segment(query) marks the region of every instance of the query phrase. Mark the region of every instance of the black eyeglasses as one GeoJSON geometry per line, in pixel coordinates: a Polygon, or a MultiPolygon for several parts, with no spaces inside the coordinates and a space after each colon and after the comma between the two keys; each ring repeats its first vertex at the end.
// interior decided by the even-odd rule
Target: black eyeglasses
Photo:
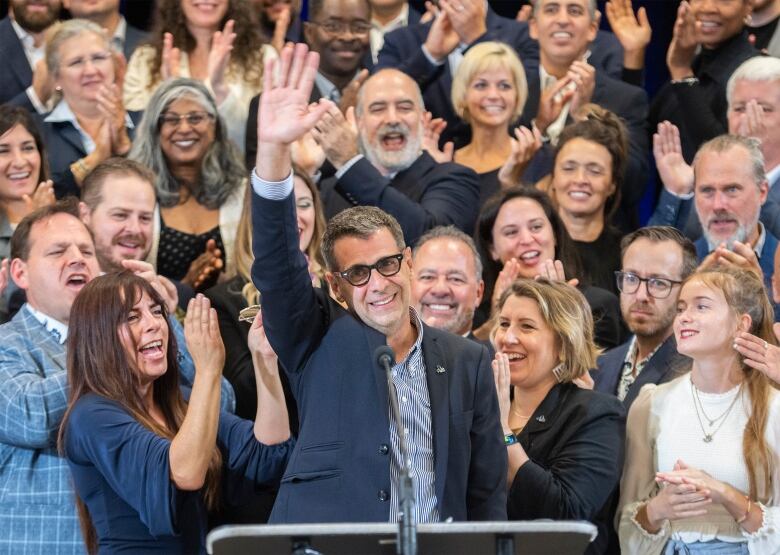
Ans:
{"type": "Polygon", "coordinates": [[[186,120],[189,125],[193,127],[197,127],[205,121],[207,120],[211,120],[215,117],[211,114],[206,112],[189,112],[189,113],[181,115],[173,113],[164,113],[159,120],[161,125],[164,125],[172,127],[178,127],[182,120],[186,120]]]}
{"type": "Polygon", "coordinates": [[[370,279],[371,271],[375,269],[380,274],[385,277],[390,277],[395,275],[400,271],[402,261],[404,256],[403,252],[398,254],[389,256],[380,259],[372,265],[356,265],[351,267],[344,271],[336,272],[337,275],[345,279],[352,285],[358,287],[362,286],[368,283],[370,279]]]}
{"type": "Polygon", "coordinates": [[[674,285],[677,285],[683,282],[664,278],[642,278],[632,273],[628,272],[616,271],[615,273],[617,286],[621,293],[632,294],[636,293],[642,283],[646,284],[648,295],[657,299],[664,299],[668,297],[674,285]]]}
{"type": "Polygon", "coordinates": [[[364,36],[368,35],[372,27],[369,23],[358,21],[347,22],[331,20],[323,22],[309,21],[309,23],[318,26],[330,35],[345,34],[349,30],[353,35],[360,36],[364,36]]]}

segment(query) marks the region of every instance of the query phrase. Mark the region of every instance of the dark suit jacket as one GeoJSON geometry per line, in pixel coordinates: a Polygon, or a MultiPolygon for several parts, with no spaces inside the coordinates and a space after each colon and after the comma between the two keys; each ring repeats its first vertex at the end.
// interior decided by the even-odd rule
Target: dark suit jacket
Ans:
{"type": "MultiPolygon", "coordinates": [[[[300,411],[300,433],[280,487],[270,522],[388,522],[389,514],[390,469],[388,392],[385,374],[375,363],[374,352],[387,338],[354,317],[323,292],[312,287],[306,261],[298,246],[298,231],[292,194],[282,201],[267,200],[254,193],[252,201],[254,262],[251,276],[263,297],[263,319],[267,336],[288,376],[300,411]]],[[[429,389],[435,464],[435,489],[440,519],[471,520],[503,520],[506,513],[506,448],[503,444],[495,388],[486,349],[473,342],[424,325],[422,346],[429,389]]]]}
{"type": "MultiPolygon", "coordinates": [[[[80,190],[70,169],[70,165],[77,160],[87,155],[79,131],[69,122],[44,122],[45,116],[39,116],[37,120],[43,135],[43,140],[46,145],[51,174],[51,178],[54,182],[54,192],[58,199],[71,195],[80,197],[80,190]]],[[[127,111],[131,119],[136,126],[141,118],[142,112],[127,111]]],[[[134,129],[128,129],[128,133],[132,141],[134,134],[134,129]]]]}
{"type": "Polygon", "coordinates": [[[616,398],[579,387],[572,383],[564,383],[554,386],[533,414],[518,438],[530,460],[519,468],[511,484],[508,499],[508,518],[513,520],[549,519],[560,520],[589,520],[598,526],[598,536],[585,553],[592,554],[605,553],[612,521],[608,513],[619,484],[623,464],[625,429],[625,409],[616,398]]]}
{"type": "Polygon", "coordinates": [[[14,104],[27,106],[32,108],[26,98],[25,90],[32,84],[32,70],[25,54],[23,46],[12,27],[10,17],[5,17],[0,23],[0,73],[2,77],[0,81],[0,104],[14,100],[14,104]],[[20,99],[20,95],[25,97],[20,99]]]}
{"type": "MultiPolygon", "coordinates": [[[[470,141],[469,127],[456,114],[451,102],[452,75],[447,59],[440,65],[432,64],[425,55],[421,48],[425,41],[431,26],[431,22],[423,24],[410,25],[387,34],[375,69],[396,68],[410,75],[418,84],[422,92],[426,109],[436,117],[442,117],[448,122],[441,138],[442,143],[453,139],[458,147],[463,146],[470,141]]],[[[505,42],[514,48],[526,66],[527,71],[538,66],[538,43],[529,37],[527,23],[501,17],[488,8],[486,19],[487,32],[475,42],[494,41],[505,42]]]]}
{"type": "Polygon", "coordinates": [[[479,206],[479,180],[474,170],[452,162],[438,165],[425,150],[410,167],[398,173],[392,180],[384,176],[365,158],[360,159],[338,180],[334,177],[321,182],[321,197],[327,219],[350,206],[365,205],[376,206],[391,214],[399,221],[408,245],[413,245],[424,232],[438,225],[454,225],[469,235],[473,233],[479,206]]]}
{"type": "Polygon", "coordinates": [[[126,60],[129,60],[136,47],[149,39],[148,33],[127,23],[126,29],[125,40],[123,50],[123,54],[126,60]]]}
{"type": "MultiPolygon", "coordinates": [[[[621,204],[612,222],[622,229],[629,231],[638,228],[638,206],[644,192],[648,171],[648,162],[649,142],[646,123],[648,108],[647,94],[640,88],[615,79],[597,69],[592,101],[622,118],[628,132],[629,144],[629,156],[621,189],[621,204]]],[[[540,80],[538,70],[528,73],[529,95],[521,119],[523,125],[530,126],[532,119],[536,117],[540,96],[540,80]]],[[[554,160],[552,149],[548,147],[535,157],[524,175],[525,181],[534,182],[551,172],[554,160]]]]}
{"type": "MultiPolygon", "coordinates": [[[[634,383],[629,388],[623,403],[627,412],[637,396],[641,388],[648,383],[659,384],[671,381],[690,369],[690,358],[677,353],[675,337],[671,334],[646,364],[634,383]]],[[[612,395],[616,395],[625,359],[630,345],[630,340],[623,344],[602,354],[597,361],[598,368],[590,372],[594,382],[594,390],[612,395]]]]}
{"type": "Polygon", "coordinates": [[[601,29],[599,29],[595,39],[590,46],[590,56],[587,62],[596,68],[604,71],[611,77],[615,79],[622,79],[623,69],[623,58],[624,52],[622,46],[616,37],[612,32],[601,29]]]}

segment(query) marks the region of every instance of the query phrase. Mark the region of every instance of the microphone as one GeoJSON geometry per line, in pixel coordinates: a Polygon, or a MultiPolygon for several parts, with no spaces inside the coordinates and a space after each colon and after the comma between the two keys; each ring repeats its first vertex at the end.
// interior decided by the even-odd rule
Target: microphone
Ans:
{"type": "Polygon", "coordinates": [[[387,367],[392,367],[395,357],[393,350],[389,346],[385,345],[381,345],[375,350],[374,355],[375,360],[379,367],[383,369],[387,370],[387,367]]]}

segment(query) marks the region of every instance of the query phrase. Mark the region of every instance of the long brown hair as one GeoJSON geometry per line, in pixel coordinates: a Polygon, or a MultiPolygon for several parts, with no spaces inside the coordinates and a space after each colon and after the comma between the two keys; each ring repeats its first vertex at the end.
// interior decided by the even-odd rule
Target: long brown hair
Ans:
{"type": "MultiPolygon", "coordinates": [[[[750,399],[750,414],[744,430],[742,446],[744,460],[748,470],[750,489],[750,498],[767,501],[770,488],[774,455],[766,441],[766,433],[770,394],[774,386],[765,374],[746,365],[740,354],[740,359],[744,380],[750,399]]],[[[693,281],[698,281],[708,287],[722,292],[728,304],[737,316],[747,314],[752,318],[749,333],[757,336],[769,344],[778,345],[772,329],[774,321],[774,311],[768,297],[762,280],[755,272],[718,265],[714,267],[697,271],[686,279],[684,284],[693,281]]]]}
{"type": "MultiPolygon", "coordinates": [[[[246,0],[228,0],[227,12],[219,25],[220,31],[231,18],[235,22],[234,29],[236,36],[230,55],[229,73],[243,75],[246,81],[259,90],[262,84],[263,65],[259,55],[265,42],[256,24],[246,0]]],[[[183,52],[190,53],[195,49],[196,40],[187,27],[186,21],[181,5],[181,0],[159,0],[154,20],[151,43],[156,51],[150,69],[155,84],[159,81],[161,73],[163,42],[164,33],[168,32],[173,35],[173,44],[183,52]]]]}
{"type": "MultiPolygon", "coordinates": [[[[178,350],[175,336],[169,329],[167,352],[168,370],[153,382],[153,398],[166,423],[161,425],[151,417],[140,393],[139,375],[121,345],[119,332],[126,323],[128,314],[144,292],[162,308],[164,319],[169,322],[165,303],[150,283],[128,271],[98,276],[84,287],[73,303],[69,323],[67,353],[67,370],[70,389],[68,406],[59,431],[58,444],[61,453],[65,456],[65,435],[70,414],[78,400],[90,392],[116,402],[143,426],[157,435],[170,440],[176,435],[183,421],[187,408],[179,388],[178,350]]],[[[209,507],[216,507],[221,466],[221,454],[215,445],[206,478],[205,499],[209,507]]],[[[77,496],[77,504],[82,531],[89,554],[97,551],[96,532],[86,505],[77,496]]]]}

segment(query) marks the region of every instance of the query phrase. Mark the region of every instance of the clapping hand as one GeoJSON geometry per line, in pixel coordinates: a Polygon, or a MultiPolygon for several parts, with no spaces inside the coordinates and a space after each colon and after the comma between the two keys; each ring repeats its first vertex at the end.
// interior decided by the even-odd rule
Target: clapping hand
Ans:
{"type": "Polygon", "coordinates": [[[429,7],[426,15],[433,13],[433,22],[424,43],[425,49],[432,56],[434,60],[442,61],[457,47],[460,42],[460,38],[454,28],[446,10],[429,7]]]}
{"type": "Polygon", "coordinates": [[[521,126],[516,128],[514,131],[515,138],[511,140],[511,154],[499,170],[498,175],[498,179],[502,188],[509,188],[519,184],[523,173],[535,154],[542,148],[543,142],[542,136],[537,127],[534,126],[530,129],[521,126]]]}
{"type": "Polygon", "coordinates": [[[293,163],[299,167],[310,176],[314,176],[320,169],[326,159],[325,153],[321,146],[315,140],[311,132],[308,132],[291,144],[291,154],[293,163]]]}
{"type": "Polygon", "coordinates": [[[453,29],[457,35],[460,43],[470,45],[487,32],[486,21],[486,3],[482,0],[439,0],[439,6],[442,11],[446,13],[453,29]]]}
{"type": "Polygon", "coordinates": [[[180,73],[181,53],[180,49],[173,46],[173,34],[166,32],[163,38],[163,46],[161,58],[162,62],[160,71],[163,80],[180,77],[180,73]]]}
{"type": "Polygon", "coordinates": [[[290,5],[284,5],[281,11],[274,22],[274,29],[271,44],[277,52],[281,52],[285,42],[285,38],[292,18],[292,9],[290,5]]]}
{"type": "Polygon", "coordinates": [[[191,263],[186,275],[181,281],[193,287],[196,291],[204,289],[206,285],[211,283],[216,275],[221,271],[224,266],[221,250],[217,248],[216,241],[210,238],[206,244],[206,248],[204,253],[200,255],[191,263]]]}
{"type": "MultiPolygon", "coordinates": [[[[734,342],[734,348],[743,356],[743,360],[746,365],[759,371],[764,374],[777,384],[780,384],[780,347],[772,343],[770,343],[754,335],[746,332],[740,332],[734,342]]],[[[774,323],[773,330],[776,338],[780,337],[780,323],[774,323]]]]}
{"type": "Polygon", "coordinates": [[[751,99],[744,105],[744,112],[738,115],[736,129],[730,129],[730,132],[745,137],[751,137],[761,140],[766,138],[768,130],[764,118],[764,109],[755,99],[751,99]]]}
{"type": "Polygon", "coordinates": [[[694,179],[693,168],[684,161],[682,150],[679,129],[667,120],[659,124],[657,131],[653,136],[653,153],[658,171],[665,188],[674,194],[679,196],[691,193],[694,187],[694,179]]]}
{"type": "Polygon", "coordinates": [[[722,264],[755,272],[763,280],[763,274],[756,254],[752,247],[747,243],[743,243],[738,241],[734,241],[732,249],[728,249],[726,243],[721,243],[718,247],[705,257],[699,266],[700,269],[709,268],[718,264],[722,264]]]}
{"type": "Polygon", "coordinates": [[[113,155],[123,156],[127,154],[131,147],[131,142],[128,135],[126,125],[126,114],[121,95],[120,90],[116,84],[102,85],[98,92],[97,101],[97,106],[99,111],[103,117],[109,124],[111,151],[113,155]]]}
{"type": "Polygon", "coordinates": [[[339,103],[339,107],[342,113],[346,114],[349,108],[353,108],[356,106],[358,93],[362,85],[369,76],[369,71],[366,69],[362,69],[358,73],[349,83],[342,92],[341,99],[339,103]]]}
{"type": "Polygon", "coordinates": [[[220,105],[228,95],[228,89],[227,85],[224,81],[225,74],[230,60],[230,55],[237,35],[234,31],[234,20],[228,20],[223,30],[215,32],[212,39],[211,48],[209,52],[207,67],[207,83],[214,93],[216,104],[220,105]]]}
{"type": "Polygon", "coordinates": [[[8,284],[9,278],[9,258],[5,258],[0,261],[0,296],[3,295],[8,284]]]}
{"type": "Polygon", "coordinates": [[[570,81],[576,85],[571,100],[570,113],[573,115],[581,115],[580,112],[586,105],[590,103],[595,89],[595,68],[586,62],[581,60],[576,60],[570,65],[567,75],[570,81]]]}
{"type": "Polygon", "coordinates": [[[314,139],[322,148],[327,158],[337,170],[344,166],[351,159],[358,154],[358,131],[353,108],[348,109],[345,117],[337,106],[333,106],[324,114],[311,132],[314,139]]]}
{"type": "Polygon", "coordinates": [[[121,261],[122,267],[133,272],[133,273],[149,282],[152,286],[164,300],[168,313],[173,315],[178,305],[178,293],[176,287],[171,281],[157,273],[151,263],[140,260],[126,259],[121,261]]]}
{"type": "Polygon", "coordinates": [[[29,213],[39,208],[53,204],[56,200],[53,187],[53,180],[47,180],[40,183],[31,195],[24,194],[22,198],[25,204],[26,213],[29,213]]]}
{"type": "Polygon", "coordinates": [[[677,16],[673,30],[673,37],[667,52],[667,64],[672,79],[682,79],[693,75],[692,64],[698,44],[696,22],[691,9],[687,1],[683,0],[678,9],[677,16]]]}
{"type": "Polygon", "coordinates": [[[511,403],[510,396],[511,389],[509,363],[508,355],[497,351],[494,359],[491,363],[494,377],[499,406],[500,422],[505,434],[512,432],[509,426],[509,416],[511,403]]]}
{"type": "Polygon", "coordinates": [[[519,22],[526,22],[530,20],[533,12],[533,6],[530,4],[526,4],[521,7],[518,11],[514,19],[519,22]]]}
{"type": "Polygon", "coordinates": [[[579,284],[579,280],[577,278],[573,278],[567,281],[565,276],[565,272],[563,264],[560,260],[555,260],[547,259],[541,263],[540,273],[534,279],[544,278],[551,281],[564,282],[573,287],[575,287],[579,284]]]}
{"type": "Polygon", "coordinates": [[[535,124],[543,135],[549,126],[559,117],[563,108],[573,97],[576,91],[571,85],[572,81],[571,76],[567,74],[565,78],[560,79],[552,86],[541,92],[535,124]]]}
{"type": "Polygon", "coordinates": [[[441,150],[439,147],[439,142],[441,134],[447,126],[447,122],[442,118],[433,118],[431,112],[426,111],[423,115],[423,126],[422,147],[437,163],[452,162],[454,154],[454,142],[447,142],[441,150]]]}
{"type": "Polygon", "coordinates": [[[199,294],[189,302],[184,323],[184,332],[188,351],[192,357],[197,372],[206,372],[220,375],[223,369],[225,358],[225,350],[220,333],[217,314],[215,309],[211,307],[209,299],[201,294],[199,294]]]}

